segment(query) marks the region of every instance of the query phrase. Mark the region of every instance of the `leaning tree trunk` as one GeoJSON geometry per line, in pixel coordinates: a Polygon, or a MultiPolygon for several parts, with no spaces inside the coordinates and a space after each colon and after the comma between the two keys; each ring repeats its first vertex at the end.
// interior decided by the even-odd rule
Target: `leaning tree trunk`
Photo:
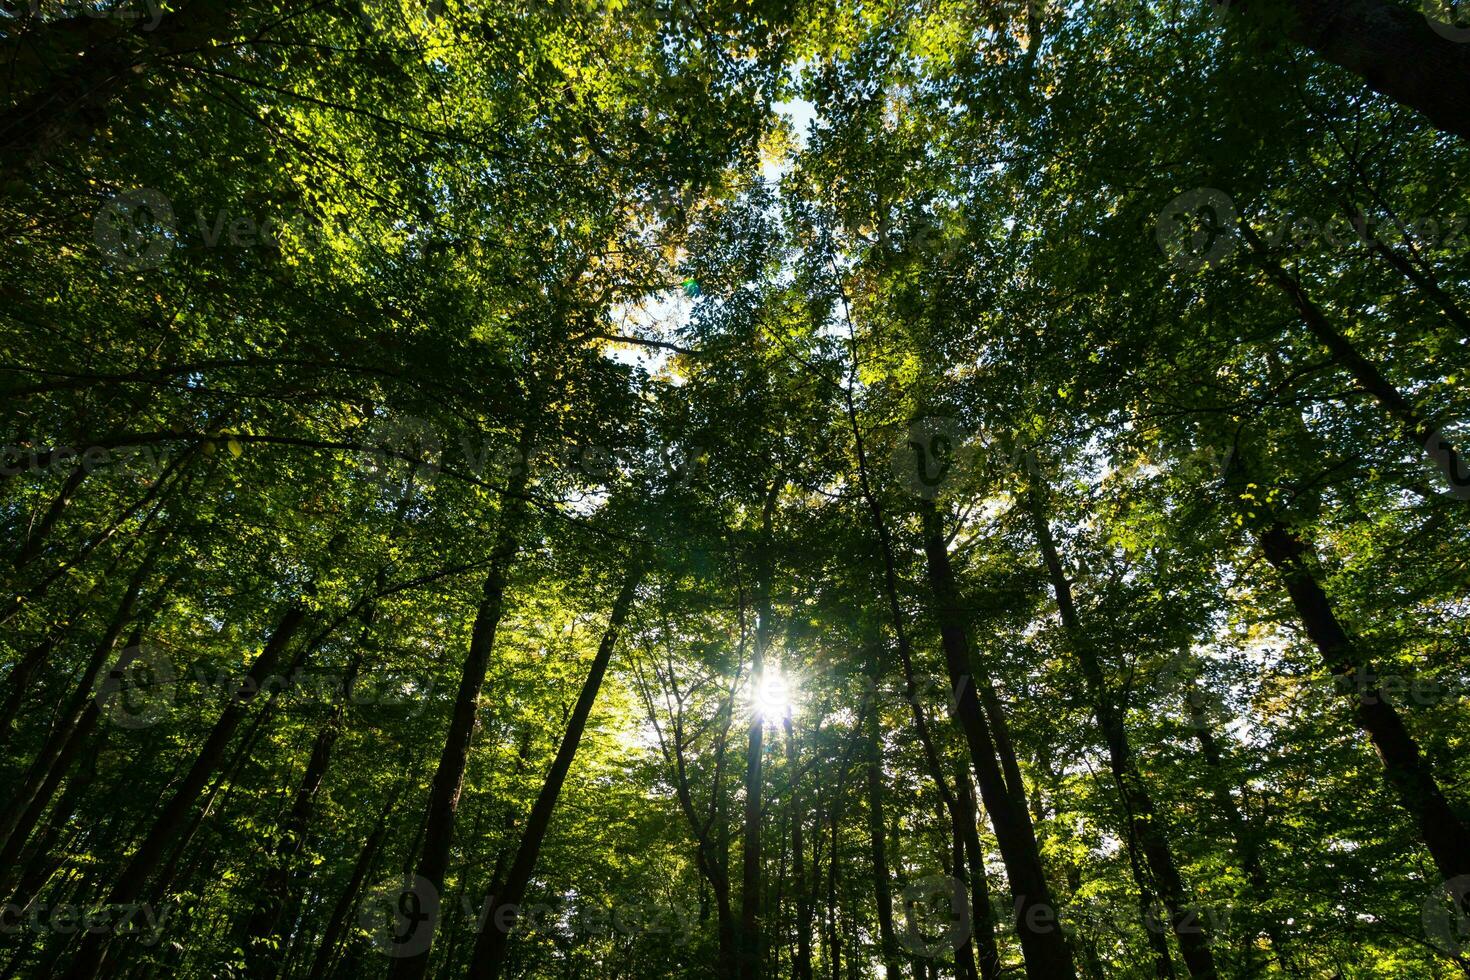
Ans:
{"type": "Polygon", "coordinates": [[[342,729],[346,706],[360,666],[362,645],[369,637],[377,608],[370,602],[363,614],[363,630],[349,660],[337,700],[316,736],[308,762],[267,859],[265,878],[251,914],[244,924],[243,946],[252,975],[274,976],[280,973],[284,912],[290,904],[294,865],[304,845],[305,836],[318,793],[331,763],[333,750],[342,729]]]}
{"type": "Polygon", "coordinates": [[[1137,768],[1119,706],[1111,698],[1101,664],[1089,636],[1084,632],[1073,598],[1071,585],[1062,566],[1042,502],[1043,489],[1034,475],[1029,500],[1034,529],[1051,582],[1067,639],[1078,662],[1108,748],[1110,766],[1129,827],[1129,836],[1138,844],[1157,887],[1191,977],[1208,978],[1217,976],[1210,938],[1198,914],[1188,904],[1183,881],[1150,792],[1137,768]]]}
{"type": "Polygon", "coordinates": [[[88,733],[78,734],[79,726],[95,723],[98,707],[98,678],[120,635],[127,625],[144,584],[152,572],[164,539],[160,536],[154,542],[129,581],[123,596],[103,632],[77,682],[77,686],[38,754],[0,816],[0,853],[18,852],[34,823],[34,819],[22,828],[21,823],[37,802],[44,808],[50,796],[38,799],[43,787],[48,785],[54,790],[60,778],[51,778],[65,755],[68,761],[75,751],[76,743],[88,733]]]}
{"type": "MultiPolygon", "coordinates": [[[[109,892],[105,903],[111,905],[122,905],[137,901],[172,839],[186,823],[205,785],[223,757],[230,741],[262,683],[273,674],[285,649],[306,619],[305,608],[294,604],[282,617],[252,667],[247,678],[220,716],[187,772],[109,892]]],[[[109,945],[107,934],[87,933],[65,974],[66,980],[94,980],[109,945]]]]}
{"type": "Polygon", "coordinates": [[[1028,975],[1036,980],[1058,980],[1075,976],[1071,953],[1057,919],[1057,910],[1041,864],[1039,848],[1030,815],[1011,793],[997,758],[997,749],[977,694],[969,635],[935,506],[927,501],[920,507],[924,520],[924,544],[931,586],[936,600],[943,649],[955,699],[954,710],[969,747],[981,793],[1007,869],[1028,975]]]}
{"type": "Polygon", "coordinates": [[[1426,454],[1430,461],[1443,472],[1456,490],[1470,489],[1470,473],[1465,472],[1465,463],[1461,453],[1370,360],[1362,355],[1336,327],[1323,309],[1314,302],[1301,284],[1267,253],[1259,237],[1245,222],[1240,222],[1241,232],[1251,246],[1257,263],[1293,303],[1311,333],[1329,352],[1336,363],[1350,373],[1361,390],[1373,397],[1388,416],[1393,419],[1404,438],[1426,454]]]}
{"type": "Polygon", "coordinates": [[[487,897],[485,904],[486,913],[476,943],[469,973],[477,980],[496,980],[502,973],[509,939],[563,785],[578,750],[583,733],[608,665],[644,572],[641,562],[628,571],[612,609],[608,624],[572,712],[553,763],[534,803],[508,874],[498,893],[487,897]]]}
{"type": "Polygon", "coordinates": [[[1358,724],[1369,737],[1383,763],[1387,779],[1415,823],[1442,877],[1447,880],[1470,874],[1470,827],[1454,812],[1399,714],[1378,686],[1359,674],[1366,661],[1339,621],[1329,599],[1313,574],[1311,547],[1279,520],[1272,520],[1259,535],[1260,543],[1269,563],[1278,571],[1309,639],[1317,647],[1326,668],[1337,678],[1350,682],[1350,695],[1358,724]]]}
{"type": "MultiPolygon", "coordinates": [[[[503,611],[510,570],[519,550],[519,534],[529,476],[529,462],[533,439],[532,424],[524,425],[519,442],[519,458],[524,462],[516,468],[503,502],[495,547],[476,616],[445,741],[431,788],[423,829],[423,841],[416,872],[437,893],[442,891],[448,865],[455,819],[474,732],[480,696],[503,611]]],[[[394,980],[419,980],[426,974],[438,916],[428,915],[412,919],[409,934],[399,937],[405,946],[419,949],[417,953],[396,958],[388,974],[394,980]]]]}
{"type": "Polygon", "coordinates": [[[324,930],[307,980],[323,980],[328,974],[351,912],[365,881],[375,863],[389,829],[389,816],[395,805],[391,803],[382,812],[375,828],[364,845],[347,883],[334,906],[324,930]]]}
{"type": "MultiPolygon", "coordinates": [[[[1431,25],[1420,2],[1398,3],[1388,0],[1252,0],[1237,7],[1263,31],[1284,31],[1291,39],[1326,60],[1362,78],[1369,87],[1404,106],[1422,113],[1434,127],[1470,141],[1470,48],[1461,32],[1446,24],[1431,25]]],[[[1448,17],[1455,6],[1447,2],[1442,5],[1448,17]]],[[[1230,0],[1207,0],[1217,5],[1230,0]]]]}

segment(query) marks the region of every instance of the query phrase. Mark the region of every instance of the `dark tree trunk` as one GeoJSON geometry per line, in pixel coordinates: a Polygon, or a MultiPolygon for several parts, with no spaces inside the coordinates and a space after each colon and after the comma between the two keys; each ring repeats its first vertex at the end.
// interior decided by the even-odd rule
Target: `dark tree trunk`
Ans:
{"type": "Polygon", "coordinates": [[[868,803],[868,828],[873,881],[880,942],[880,959],[884,966],[886,980],[898,980],[902,975],[902,964],[893,919],[893,907],[887,855],[881,746],[879,736],[880,714],[875,708],[869,711],[865,724],[866,756],[865,762],[868,803]]]}
{"type": "Polygon", "coordinates": [[[984,980],[999,980],[1002,969],[995,928],[995,915],[991,903],[978,827],[977,805],[967,767],[960,763],[957,768],[956,795],[958,807],[957,820],[960,826],[969,873],[964,876],[970,892],[971,902],[971,925],[979,975],[984,980]]]}
{"type": "Polygon", "coordinates": [[[309,980],[323,980],[329,972],[348,920],[364,882],[374,866],[389,828],[389,817],[394,808],[394,803],[384,808],[377,825],[365,844],[355,864],[349,881],[339,897],[325,927],[308,976],[309,980]]]}
{"type": "MultiPolygon", "coordinates": [[[[1136,766],[1121,711],[1108,690],[1105,675],[1090,638],[1084,633],[1068,581],[1057,551],[1042,502],[1044,490],[1034,475],[1030,501],[1035,533],[1050,578],[1067,639],[1078,662],[1107,745],[1110,766],[1128,824],[1128,834],[1143,853],[1192,978],[1211,978],[1217,976],[1210,940],[1203,922],[1187,901],[1184,884],[1150,793],[1136,766]]],[[[1167,942],[1160,953],[1161,963],[1167,959],[1167,942]]],[[[1146,884],[1140,879],[1140,888],[1146,890],[1146,884]]]]}
{"type": "MultiPolygon", "coordinates": [[[[294,605],[284,614],[253,665],[246,681],[223,711],[184,777],[109,892],[106,901],[112,905],[128,904],[138,899],[170,843],[187,822],[201,792],[223,757],[230,741],[262,683],[274,672],[286,647],[305,620],[305,609],[294,605]]],[[[68,980],[94,980],[108,945],[107,935],[89,933],[84,938],[65,975],[68,980]]]]}
{"type": "Polygon", "coordinates": [[[316,736],[308,762],[268,857],[268,865],[261,891],[244,929],[243,944],[251,974],[257,976],[274,976],[281,972],[283,933],[283,913],[291,901],[294,864],[302,848],[318,792],[330,766],[334,746],[341,731],[345,709],[360,667],[362,642],[366,641],[376,610],[370,605],[365,612],[363,633],[349,660],[339,698],[316,736]]]}
{"type": "Polygon", "coordinates": [[[0,818],[0,853],[9,853],[12,861],[34,824],[33,819],[22,828],[21,823],[38,802],[43,809],[50,797],[40,797],[43,787],[49,786],[54,790],[64,772],[60,759],[65,756],[68,762],[75,752],[81,725],[95,725],[98,712],[98,676],[127,624],[144,584],[151,573],[162,540],[156,541],[131,578],[120,602],[94,649],[73,693],[19,786],[15,790],[0,818]]]}
{"type": "MultiPolygon", "coordinates": [[[[766,720],[753,702],[748,734],[746,761],[742,866],[741,916],[739,936],[739,980],[760,980],[764,946],[761,928],[762,848],[761,838],[763,771],[763,742],[766,720]]],[[[756,593],[757,621],[751,676],[752,690],[762,682],[766,655],[772,632],[772,611],[771,596],[773,569],[771,558],[771,528],[780,483],[773,483],[766,496],[758,545],[756,593]]]]}
{"type": "Polygon", "coordinates": [[[88,473],[88,468],[80,464],[74,467],[39,523],[28,530],[25,540],[15,559],[14,567],[19,570],[39,554],[55,524],[88,473]]]}
{"type": "MultiPolygon", "coordinates": [[[[804,813],[801,795],[797,784],[793,782],[790,788],[789,819],[791,825],[792,877],[795,894],[796,916],[796,949],[792,964],[793,980],[813,980],[811,953],[811,901],[806,882],[803,833],[804,813]]],[[[798,756],[792,719],[789,711],[784,721],[787,750],[787,767],[792,779],[796,781],[798,770],[798,756]]]]}
{"type": "Polygon", "coordinates": [[[1434,127],[1470,140],[1470,46],[1433,28],[1420,6],[1381,0],[1256,0],[1238,6],[1264,32],[1283,30],[1290,38],[1326,60],[1362,78],[1370,88],[1404,106],[1422,113],[1434,127]]]}
{"type": "Polygon", "coordinates": [[[1044,872],[1030,815],[1010,790],[997,759],[997,749],[977,694],[969,637],[937,511],[933,504],[926,501],[921,509],[924,520],[924,546],[941,629],[941,638],[956,703],[954,709],[970,750],[983,801],[990,817],[1007,871],[1016,913],[1016,925],[1026,959],[1028,975],[1036,980],[1059,980],[1076,976],[1071,957],[1044,872]]]}
{"type": "Polygon", "coordinates": [[[1367,664],[1338,620],[1330,601],[1312,573],[1310,546],[1279,521],[1272,521],[1259,536],[1267,559],[1280,575],[1306,633],[1320,653],[1327,669],[1347,686],[1358,724],[1371,740],[1384,765],[1387,778],[1405,809],[1414,819],[1436,865],[1445,881],[1470,873],[1470,827],[1454,812],[1399,714],[1365,670],[1367,664]]]}
{"type": "Polygon", "coordinates": [[[520,843],[504,883],[484,902],[487,912],[475,945],[469,974],[478,980],[496,980],[502,972],[510,935],[532,874],[561,790],[575,757],[588,719],[638,586],[645,572],[639,565],[629,570],[613,606],[608,624],[570,717],[557,753],[530,812],[520,843]]]}
{"type": "MultiPolygon", "coordinates": [[[[528,481],[528,464],[518,466],[505,496],[496,545],[483,589],[445,741],[431,786],[424,824],[422,851],[418,856],[417,875],[438,893],[442,891],[450,853],[454,823],[477,718],[479,700],[503,611],[509,575],[519,548],[518,537],[524,506],[522,501],[528,481]]],[[[437,916],[429,915],[412,919],[410,933],[399,938],[406,944],[422,951],[395,959],[388,974],[394,980],[419,980],[427,973],[437,916]],[[419,934],[427,929],[428,938],[419,934]]],[[[531,425],[524,426],[519,442],[520,458],[529,461],[533,438],[531,425]]]]}
{"type": "Polygon", "coordinates": [[[1456,488],[1470,487],[1470,472],[1466,471],[1462,454],[1419,411],[1410,400],[1380,372],[1376,365],[1363,356],[1336,327],[1328,316],[1308,295],[1303,286],[1266,252],[1263,244],[1246,222],[1240,222],[1241,232],[1254,250],[1258,264],[1290,299],[1311,332],[1333,357],[1334,361],[1350,373],[1361,390],[1372,396],[1396,423],[1403,437],[1426,454],[1456,488]]]}

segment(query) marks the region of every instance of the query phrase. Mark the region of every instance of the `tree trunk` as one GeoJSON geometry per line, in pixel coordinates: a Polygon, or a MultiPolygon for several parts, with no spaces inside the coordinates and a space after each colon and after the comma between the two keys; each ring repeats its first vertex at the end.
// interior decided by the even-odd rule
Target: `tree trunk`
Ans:
{"type": "MultiPolygon", "coordinates": [[[[138,899],[170,842],[185,824],[205,785],[221,760],[234,733],[263,682],[274,672],[284,650],[305,620],[305,609],[294,604],[283,616],[251,668],[247,680],[225,708],[172,797],[163,807],[145,839],[134,853],[108,894],[107,903],[113,905],[128,904],[138,899]]],[[[108,945],[108,935],[88,933],[83,939],[65,975],[66,980],[94,980],[108,945]]]]}
{"type": "MultiPolygon", "coordinates": [[[[51,778],[62,756],[72,757],[79,737],[78,728],[84,724],[95,724],[98,708],[98,676],[128,622],[144,584],[153,569],[161,543],[161,537],[155,543],[133,574],[120,602],[84,668],[75,690],[19,786],[15,790],[0,820],[0,853],[10,854],[12,860],[35,822],[20,826],[44,786],[49,784],[53,790],[60,780],[51,778]]],[[[46,797],[38,800],[42,807],[50,800],[46,797]]]]}
{"type": "Polygon", "coordinates": [[[1240,222],[1241,232],[1253,249],[1258,263],[1294,304],[1311,332],[1330,353],[1335,361],[1352,375],[1360,389],[1373,397],[1398,426],[1404,438],[1426,454],[1459,491],[1470,487],[1470,473],[1466,472],[1461,454],[1415,407],[1411,401],[1378,370],[1377,366],[1363,356],[1335,326],[1327,315],[1307,294],[1303,286],[1267,253],[1259,238],[1246,222],[1240,222]]]}
{"type": "Polygon", "coordinates": [[[1053,588],[1064,630],[1073,653],[1077,659],[1108,748],[1110,766],[1128,824],[1130,836],[1141,849],[1170,920],[1191,977],[1208,978],[1217,976],[1209,936],[1200,917],[1187,903],[1184,884],[1150,794],[1137,769],[1119,706],[1111,699],[1102,667],[1089,637],[1084,632],[1075,606],[1070,583],[1061,564],[1042,502],[1044,489],[1034,475],[1029,499],[1035,532],[1053,588]]]}
{"type": "Polygon", "coordinates": [[[999,980],[1002,968],[995,930],[995,917],[991,902],[984,864],[984,857],[978,830],[978,815],[977,806],[967,767],[961,763],[957,767],[956,795],[958,806],[957,820],[960,824],[969,873],[965,876],[971,898],[971,924],[980,980],[999,980]]]}
{"type": "MultiPolygon", "coordinates": [[[[760,911],[762,866],[761,841],[764,718],[753,696],[747,743],[742,867],[741,919],[739,937],[739,980],[760,980],[763,952],[760,911]]],[[[773,571],[771,559],[771,526],[780,484],[774,481],[766,496],[758,545],[756,593],[757,621],[751,676],[752,693],[757,692],[763,680],[765,658],[772,630],[771,592],[773,571]]]]}
{"type": "Polygon", "coordinates": [[[487,897],[485,905],[487,912],[478,936],[469,973],[477,980],[496,980],[502,972],[510,933],[513,928],[561,790],[579,747],[581,739],[608,665],[644,572],[640,563],[629,570],[613,606],[607,627],[574,707],[553,763],[533,805],[506,880],[497,893],[487,897]]]}
{"type": "Polygon", "coordinates": [[[318,792],[330,765],[334,746],[341,731],[346,706],[360,666],[362,645],[367,640],[375,615],[375,606],[369,605],[364,614],[364,628],[347,665],[339,698],[315,738],[309,760],[267,859],[268,864],[260,894],[244,927],[242,941],[251,975],[274,976],[280,973],[283,913],[291,899],[294,864],[302,848],[318,792]]]}
{"type": "Polygon", "coordinates": [[[382,811],[376,827],[367,840],[355,864],[347,886],[343,889],[323,931],[322,937],[307,980],[324,980],[329,972],[349,916],[365,881],[375,863],[389,828],[389,816],[394,809],[396,800],[382,811]]]}
{"type": "MultiPolygon", "coordinates": [[[[416,873],[437,893],[442,891],[449,858],[454,823],[477,718],[479,700],[504,608],[505,593],[512,564],[519,550],[518,536],[524,507],[522,499],[528,482],[528,462],[523,462],[515,471],[504,499],[495,549],[483,589],[445,741],[431,787],[423,831],[423,842],[416,873]]],[[[395,959],[388,974],[392,980],[420,980],[427,972],[437,915],[412,918],[408,935],[398,937],[404,944],[421,950],[395,959]]],[[[519,442],[520,460],[529,461],[533,437],[531,424],[524,426],[519,442]]]]}
{"type": "Polygon", "coordinates": [[[1254,0],[1239,7],[1264,32],[1284,30],[1289,37],[1326,60],[1362,78],[1369,87],[1392,100],[1423,114],[1432,126],[1470,140],[1470,46],[1447,25],[1432,26],[1419,6],[1382,0],[1254,0]]]}
{"type": "MultiPolygon", "coordinates": [[[[1200,699],[1191,691],[1185,699],[1195,737],[1201,747],[1201,753],[1210,772],[1212,798],[1229,827],[1236,855],[1249,883],[1263,922],[1263,928],[1284,971],[1293,976],[1297,971],[1288,956],[1281,923],[1274,912],[1263,908],[1271,901],[1273,891],[1263,865],[1259,845],[1237,802],[1223,780],[1225,771],[1223,755],[1211,729],[1200,699]]],[[[1255,969],[1254,964],[1248,964],[1249,969],[1255,969]]]]}
{"type": "Polygon", "coordinates": [[[984,802],[1007,869],[1028,975],[1036,980],[1057,980],[1075,977],[1072,959],[1044,873],[1030,815],[1011,793],[997,758],[997,750],[979,701],[972,665],[969,636],[935,505],[927,501],[920,507],[924,520],[924,545],[949,676],[955,695],[955,713],[966,738],[984,802]]]}
{"type": "Polygon", "coordinates": [[[14,567],[18,570],[38,555],[53,527],[88,473],[88,467],[79,464],[73,468],[38,525],[28,530],[26,537],[14,561],[14,567]]]}
{"type": "Polygon", "coordinates": [[[1371,677],[1362,673],[1366,662],[1337,618],[1329,600],[1311,571],[1311,547],[1278,520],[1270,523],[1260,534],[1261,546],[1270,564],[1279,572],[1305,631],[1322,656],[1325,666],[1336,678],[1349,683],[1357,723],[1369,737],[1382,760],[1388,781],[1406,810],[1413,817],[1439,871],[1445,881],[1470,873],[1470,827],[1453,811],[1395,707],[1387,699],[1371,677]]]}
{"type": "MultiPolygon", "coordinates": [[[[792,980],[813,980],[811,953],[811,902],[806,883],[803,832],[804,814],[801,795],[795,782],[790,787],[789,815],[793,863],[792,874],[795,892],[797,945],[792,964],[792,980]]],[[[789,710],[784,720],[787,751],[787,767],[794,781],[798,770],[798,758],[792,718],[789,710]]]]}
{"type": "Polygon", "coordinates": [[[876,910],[879,925],[880,957],[887,980],[898,980],[902,975],[902,963],[893,921],[893,908],[887,854],[883,794],[882,756],[879,736],[880,712],[873,708],[865,722],[867,749],[865,763],[867,782],[869,840],[876,910]]]}

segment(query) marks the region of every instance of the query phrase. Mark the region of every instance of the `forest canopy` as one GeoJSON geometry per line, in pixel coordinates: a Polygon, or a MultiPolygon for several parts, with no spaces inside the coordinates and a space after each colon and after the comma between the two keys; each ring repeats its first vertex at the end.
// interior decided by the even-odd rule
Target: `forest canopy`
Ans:
{"type": "Polygon", "coordinates": [[[594,978],[1078,980],[1470,977],[1470,316],[1470,24],[1449,0],[874,0],[321,0],[35,0],[0,7],[0,527],[0,978],[594,978]]]}

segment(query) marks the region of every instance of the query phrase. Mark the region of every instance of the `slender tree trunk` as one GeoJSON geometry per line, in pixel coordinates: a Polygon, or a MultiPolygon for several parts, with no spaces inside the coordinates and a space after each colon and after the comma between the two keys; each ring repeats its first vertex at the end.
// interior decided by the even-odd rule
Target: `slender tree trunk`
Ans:
{"type": "MultiPolygon", "coordinates": [[[[939,809],[939,817],[950,824],[950,841],[949,874],[964,887],[967,898],[972,894],[969,871],[966,858],[965,833],[959,808],[946,812],[942,804],[939,809]]],[[[973,907],[967,902],[964,906],[960,932],[961,940],[954,950],[956,976],[962,980],[978,980],[979,976],[975,953],[973,907]]]]}
{"type": "Polygon", "coordinates": [[[1330,601],[1313,575],[1311,547],[1279,521],[1272,521],[1260,534],[1260,543],[1269,563],[1279,572],[1305,631],[1322,656],[1326,669],[1348,686],[1358,724],[1369,737],[1382,760],[1388,781],[1406,810],[1413,817],[1439,871],[1446,881],[1470,873],[1470,829],[1451,807],[1403,720],[1365,669],[1365,660],[1338,620],[1330,601]]]}
{"type": "MultiPolygon", "coordinates": [[[[75,751],[79,726],[95,723],[98,710],[98,676],[127,625],[144,584],[151,574],[162,542],[161,537],[154,544],[132,576],[119,603],[78,680],[76,688],[19,786],[15,790],[0,819],[0,854],[9,854],[12,860],[35,822],[20,826],[44,786],[56,787],[60,778],[51,778],[62,756],[71,757],[75,751]]],[[[38,799],[43,808],[49,798],[38,799]]],[[[0,869],[0,881],[6,873],[0,869]]]]}
{"type": "Polygon", "coordinates": [[[1310,298],[1301,284],[1267,253],[1260,239],[1247,223],[1240,222],[1241,232],[1254,251],[1258,264],[1292,301],[1310,331],[1329,352],[1335,361],[1352,375],[1359,388],[1374,398],[1385,412],[1397,423],[1403,437],[1426,454],[1457,489],[1470,488],[1470,473],[1459,450],[1451,443],[1419,412],[1410,399],[1388,380],[1371,361],[1364,357],[1336,327],[1326,313],[1310,298]]]}
{"type": "Polygon", "coordinates": [[[1321,58],[1358,76],[1373,90],[1425,116],[1431,126],[1470,140],[1470,46],[1450,36],[1451,27],[1433,28],[1420,6],[1381,0],[1260,0],[1239,6],[1243,16],[1250,17],[1263,32],[1284,32],[1295,42],[1313,51],[1321,58]]]}
{"type": "Polygon", "coordinates": [[[17,905],[26,906],[40,891],[52,874],[65,863],[62,855],[66,852],[57,846],[66,833],[77,806],[95,780],[99,741],[94,739],[89,742],[88,759],[67,779],[65,791],[47,816],[46,825],[12,861],[8,858],[0,859],[0,875],[13,863],[16,868],[7,877],[15,876],[17,883],[13,892],[0,886],[0,901],[8,898],[17,905]]]}
{"type": "Polygon", "coordinates": [[[880,712],[875,708],[869,712],[865,723],[867,748],[865,761],[868,803],[868,828],[873,882],[880,943],[879,952],[887,980],[898,980],[902,975],[902,964],[893,919],[893,908],[887,855],[881,744],[879,736],[880,712]]]}
{"type": "Polygon", "coordinates": [[[831,980],[840,980],[842,959],[839,931],[836,883],[838,866],[838,856],[837,841],[840,809],[839,790],[833,796],[829,817],[830,835],[826,889],[826,942],[831,980]]]}
{"type": "MultiPolygon", "coordinates": [[[[761,838],[763,771],[763,739],[766,720],[753,697],[747,744],[742,869],[741,917],[739,939],[739,980],[759,980],[764,950],[760,914],[762,878],[762,842],[761,838]]],[[[780,483],[773,481],[764,504],[761,530],[758,544],[756,594],[757,622],[751,676],[752,692],[758,691],[764,677],[764,665],[772,630],[771,596],[773,569],[771,557],[773,515],[780,483]]]]}
{"type": "Polygon", "coordinates": [[[1462,336],[1470,338],[1470,315],[1444,290],[1429,267],[1421,268],[1400,253],[1368,229],[1366,216],[1357,208],[1348,206],[1347,215],[1362,238],[1366,240],[1372,249],[1407,280],[1431,298],[1456,328],[1462,336]]]}
{"type": "Polygon", "coordinates": [[[244,924],[244,934],[241,938],[251,973],[258,976],[275,976],[280,972],[283,923],[282,914],[291,901],[293,867],[302,848],[317,796],[331,762],[333,750],[341,730],[346,706],[360,666],[362,643],[366,641],[376,613],[371,603],[365,611],[362,635],[349,660],[338,699],[316,737],[305,770],[269,855],[265,878],[251,914],[244,924]]]}
{"type": "Polygon", "coordinates": [[[1158,917],[1159,907],[1147,874],[1140,859],[1138,843],[1130,822],[1124,834],[1124,845],[1127,853],[1129,869],[1137,892],[1140,920],[1154,958],[1155,976],[1161,980],[1177,977],[1164,927],[1158,917]]]}
{"type": "MultiPolygon", "coordinates": [[[[495,547],[472,632],[449,727],[433,781],[423,828],[423,842],[416,873],[438,894],[442,891],[450,854],[454,823],[477,718],[479,700],[503,611],[510,570],[519,549],[518,537],[524,508],[522,500],[527,486],[530,454],[533,443],[533,425],[524,425],[519,442],[521,465],[517,467],[504,501],[495,547]]],[[[427,973],[437,915],[428,915],[411,920],[411,931],[400,939],[408,946],[422,951],[395,959],[388,974],[392,980],[420,980],[427,973]]]]}
{"type": "MultiPolygon", "coordinates": [[[[803,835],[804,811],[798,786],[793,781],[789,806],[793,862],[792,876],[795,893],[796,917],[796,948],[792,965],[793,980],[813,980],[811,952],[811,902],[805,877],[805,864],[803,835]]],[[[784,720],[787,750],[787,767],[794,781],[798,770],[798,756],[792,718],[789,710],[784,720]]]]}
{"type": "MultiPolygon", "coordinates": [[[[137,901],[170,843],[185,824],[203,789],[225,753],[229,743],[261,685],[275,670],[285,649],[305,620],[305,609],[294,604],[282,617],[253,665],[246,681],[223,711],[174,794],[163,807],[148,834],[108,893],[107,904],[121,905],[137,901]]],[[[108,945],[107,934],[89,934],[84,937],[65,975],[68,980],[94,980],[108,945]]]]}
{"type": "Polygon", "coordinates": [[[563,785],[576,755],[589,716],[644,571],[641,562],[629,570],[613,606],[608,624],[569,720],[556,756],[529,815],[520,843],[504,884],[485,900],[487,913],[476,942],[469,973],[477,980],[495,980],[501,975],[509,939],[563,785]]]}
{"type": "Polygon", "coordinates": [[[935,505],[927,501],[920,509],[924,519],[924,546],[941,629],[941,637],[955,700],[955,713],[966,738],[984,802],[1008,873],[1028,975],[1036,980],[1058,980],[1075,976],[1071,955],[1057,918],[1058,912],[1044,874],[1030,814],[1011,792],[997,759],[997,749],[977,694],[969,636],[935,505]]]}
{"type": "Polygon", "coordinates": [[[971,899],[971,924],[980,980],[999,980],[1002,969],[995,928],[995,915],[991,903],[978,828],[978,809],[967,767],[961,764],[957,766],[956,794],[958,807],[957,821],[960,825],[969,874],[965,876],[971,899]]]}
{"type": "Polygon", "coordinates": [[[349,916],[365,881],[376,861],[389,828],[389,816],[395,807],[391,804],[382,811],[375,828],[364,845],[355,864],[347,885],[342,891],[323,931],[321,940],[308,975],[308,980],[323,980],[327,976],[339,945],[349,916]]]}
{"type": "Polygon", "coordinates": [[[1209,772],[1212,798],[1229,827],[1236,856],[1251,888],[1263,921],[1263,929],[1283,970],[1291,976],[1297,972],[1288,955],[1281,923],[1275,912],[1263,909],[1272,899],[1273,891],[1263,865],[1259,846],[1254,833],[1225,782],[1225,769],[1223,755],[1210,727],[1201,699],[1191,693],[1185,700],[1192,728],[1209,772]]]}
{"type": "MultiPolygon", "coordinates": [[[[1129,827],[1129,834],[1142,851],[1169,918],[1191,977],[1208,978],[1217,976],[1209,936],[1200,917],[1187,902],[1184,884],[1151,796],[1137,768],[1121,711],[1108,692],[1105,675],[1089,637],[1085,634],[1076,609],[1071,587],[1060,561],[1042,501],[1043,490],[1038,476],[1033,475],[1030,503],[1034,529],[1053,588],[1063,626],[1091,698],[1108,749],[1110,766],[1129,827]]],[[[1162,953],[1167,959],[1167,943],[1162,953]]]]}
{"type": "Polygon", "coordinates": [[[6,691],[4,701],[0,705],[0,747],[4,747],[9,741],[17,717],[25,701],[31,678],[40,667],[50,656],[65,631],[58,627],[25,652],[6,676],[4,683],[6,691]]]}
{"type": "Polygon", "coordinates": [[[26,537],[14,561],[14,567],[18,570],[35,558],[40,552],[50,532],[87,475],[88,468],[79,464],[73,468],[39,523],[28,530],[26,537]]]}

